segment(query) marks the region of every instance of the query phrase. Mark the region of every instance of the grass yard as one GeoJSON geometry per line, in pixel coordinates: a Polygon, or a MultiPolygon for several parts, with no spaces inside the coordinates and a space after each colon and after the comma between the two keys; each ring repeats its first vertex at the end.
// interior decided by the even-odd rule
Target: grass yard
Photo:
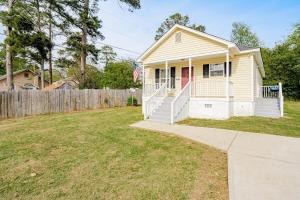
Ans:
{"type": "Polygon", "coordinates": [[[143,130],[128,128],[129,124],[142,119],[140,108],[116,108],[64,114],[45,115],[18,119],[12,119],[0,121],[0,199],[137,199],[228,199],[227,176],[227,161],[226,154],[209,147],[170,135],[161,134],[143,130]]]}
{"type": "Polygon", "coordinates": [[[296,137],[300,137],[300,102],[286,101],[285,106],[284,114],[285,114],[284,118],[279,119],[275,119],[260,117],[233,117],[228,120],[217,120],[195,119],[188,119],[179,123],[193,126],[208,127],[227,129],[245,131],[271,134],[287,136],[296,137]]]}

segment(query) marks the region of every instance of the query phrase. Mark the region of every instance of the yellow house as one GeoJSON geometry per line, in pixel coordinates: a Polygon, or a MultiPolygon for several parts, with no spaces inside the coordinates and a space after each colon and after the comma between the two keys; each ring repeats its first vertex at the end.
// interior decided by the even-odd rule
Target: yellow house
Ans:
{"type": "Polygon", "coordinates": [[[148,49],[138,58],[138,62],[142,64],[143,68],[143,111],[145,119],[149,119],[171,123],[181,120],[188,117],[199,118],[226,119],[232,116],[251,116],[256,115],[263,116],[278,117],[282,116],[283,112],[282,106],[283,100],[281,89],[281,84],[274,86],[263,86],[263,78],[265,74],[260,48],[250,48],[238,46],[234,43],[212,35],[194,30],[184,26],[176,25],[171,29],[148,49]]]}

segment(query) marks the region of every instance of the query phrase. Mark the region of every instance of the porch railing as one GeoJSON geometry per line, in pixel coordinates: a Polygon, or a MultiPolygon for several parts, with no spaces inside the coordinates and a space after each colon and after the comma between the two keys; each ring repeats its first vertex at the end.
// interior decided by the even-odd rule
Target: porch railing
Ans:
{"type": "Polygon", "coordinates": [[[188,117],[189,109],[189,104],[191,89],[191,82],[188,82],[186,85],[175,98],[171,103],[171,124],[180,120],[188,117]]]}
{"type": "Polygon", "coordinates": [[[161,80],[151,80],[150,83],[146,83],[144,87],[144,91],[143,95],[146,96],[150,96],[164,84],[167,82],[167,88],[171,89],[174,88],[175,88],[175,78],[168,78],[167,80],[164,78],[159,79],[161,80]]]}
{"type": "Polygon", "coordinates": [[[167,83],[165,83],[159,87],[159,89],[154,92],[145,102],[145,107],[144,118],[146,119],[150,116],[152,115],[153,111],[157,109],[160,104],[162,103],[164,98],[166,97],[167,93],[167,83]]]}
{"type": "Polygon", "coordinates": [[[278,98],[279,96],[279,85],[274,85],[272,86],[261,86],[260,97],[265,98],[278,98]]]}
{"type": "Polygon", "coordinates": [[[146,96],[152,96],[150,95],[154,94],[155,91],[159,89],[162,84],[158,83],[153,83],[155,84],[145,84],[144,88],[144,92],[143,95],[146,96]]]}
{"type": "Polygon", "coordinates": [[[268,86],[261,86],[259,93],[259,98],[271,98],[275,99],[277,98],[279,102],[279,106],[281,117],[283,117],[284,109],[284,97],[282,91],[282,85],[280,82],[278,85],[268,86]]]}
{"type": "MultiPolygon", "coordinates": [[[[226,95],[226,80],[198,80],[192,82],[192,96],[195,97],[225,97],[226,95]]],[[[229,96],[233,96],[234,95],[233,88],[233,84],[230,80],[229,85],[229,96]]]]}

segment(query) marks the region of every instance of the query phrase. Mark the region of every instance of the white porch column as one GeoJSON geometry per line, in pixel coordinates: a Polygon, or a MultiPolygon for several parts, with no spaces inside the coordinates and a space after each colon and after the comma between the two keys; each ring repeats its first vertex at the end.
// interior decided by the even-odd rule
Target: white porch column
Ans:
{"type": "Polygon", "coordinates": [[[251,63],[252,63],[251,66],[251,89],[252,93],[251,94],[251,98],[252,102],[254,102],[255,92],[255,88],[254,90],[255,86],[255,80],[256,82],[255,74],[256,70],[254,64],[255,60],[254,62],[254,57],[252,54],[251,59],[252,60],[251,63]]]}
{"type": "Polygon", "coordinates": [[[192,58],[189,58],[189,81],[191,81],[192,75],[192,58]]]}
{"type": "Polygon", "coordinates": [[[229,69],[229,49],[228,52],[226,54],[226,99],[229,100],[229,72],[230,74],[229,69]]]}
{"type": "Polygon", "coordinates": [[[167,83],[167,89],[168,87],[168,61],[165,61],[165,83],[167,83]]]}
{"type": "Polygon", "coordinates": [[[191,84],[192,78],[192,59],[190,56],[189,61],[189,76],[190,88],[189,95],[191,98],[192,92],[191,84]]]}
{"type": "Polygon", "coordinates": [[[145,92],[145,68],[143,64],[142,65],[142,96],[144,96],[145,92]]]}

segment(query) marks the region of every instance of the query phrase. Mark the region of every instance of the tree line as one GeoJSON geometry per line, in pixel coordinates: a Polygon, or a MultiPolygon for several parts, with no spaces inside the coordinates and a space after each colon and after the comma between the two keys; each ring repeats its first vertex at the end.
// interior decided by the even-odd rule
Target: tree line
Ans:
{"type": "MultiPolygon", "coordinates": [[[[283,92],[285,97],[293,99],[300,99],[300,23],[294,25],[293,29],[287,38],[283,41],[278,42],[273,48],[265,47],[263,43],[253,31],[252,31],[250,26],[245,23],[239,22],[234,22],[232,25],[231,37],[231,41],[241,46],[253,48],[261,48],[262,56],[266,73],[266,76],[263,81],[265,85],[271,85],[278,84],[278,82],[282,82],[283,86],[283,92]]],[[[170,28],[176,24],[178,24],[192,28],[199,31],[205,32],[205,26],[201,24],[191,24],[189,16],[180,14],[181,13],[175,13],[167,18],[161,25],[156,32],[155,40],[157,40],[165,34],[170,28]]]]}
{"type": "MultiPolygon", "coordinates": [[[[95,40],[103,40],[104,36],[101,32],[102,22],[97,15],[99,11],[99,0],[0,0],[1,9],[0,18],[2,24],[5,28],[5,41],[1,46],[0,57],[5,58],[0,61],[2,69],[0,67],[0,73],[5,73],[7,76],[7,85],[9,90],[13,90],[13,71],[23,68],[29,68],[34,70],[39,69],[43,85],[45,66],[46,62],[48,66],[48,74],[50,83],[53,83],[53,65],[68,68],[72,67],[72,71],[76,71],[80,88],[88,88],[89,81],[86,76],[91,67],[99,61],[99,56],[102,51],[95,46],[95,40]],[[53,59],[53,50],[59,46],[59,58],[53,59]],[[63,44],[56,44],[63,40],[63,44]]],[[[140,0],[119,0],[120,4],[125,4],[130,12],[140,8],[140,0]]]]}
{"type": "MultiPolygon", "coordinates": [[[[100,88],[104,87],[117,88],[131,87],[140,85],[140,83],[136,84],[132,81],[132,60],[121,60],[117,61],[117,56],[111,47],[106,45],[101,48],[97,48],[95,44],[95,40],[103,40],[104,36],[101,32],[102,22],[97,15],[99,11],[99,0],[0,0],[0,5],[5,9],[0,12],[0,19],[2,24],[6,29],[6,38],[0,49],[0,75],[7,73],[7,82],[10,89],[13,89],[13,71],[24,68],[37,69],[41,72],[42,79],[44,79],[45,63],[48,65],[47,76],[51,84],[57,75],[57,71],[53,71],[53,64],[58,68],[66,69],[68,76],[73,77],[78,81],[80,88],[100,88]],[[99,70],[94,66],[99,62],[104,62],[104,70],[99,70]],[[58,58],[53,58],[53,50],[59,47],[58,58]],[[62,37],[64,42],[61,44],[57,41],[62,41],[62,37]]],[[[285,96],[289,98],[300,99],[300,24],[295,25],[289,36],[283,41],[276,43],[275,47],[271,48],[264,47],[263,43],[246,23],[236,22],[232,24],[231,41],[242,46],[255,48],[260,46],[266,73],[264,80],[264,85],[283,83],[283,91],[285,96]]],[[[157,40],[161,37],[172,27],[176,24],[183,25],[205,33],[206,27],[201,24],[191,23],[188,15],[183,15],[179,13],[175,13],[167,18],[158,28],[154,39],[157,40]]],[[[140,0],[118,0],[127,6],[130,12],[140,8],[140,0]]]]}

